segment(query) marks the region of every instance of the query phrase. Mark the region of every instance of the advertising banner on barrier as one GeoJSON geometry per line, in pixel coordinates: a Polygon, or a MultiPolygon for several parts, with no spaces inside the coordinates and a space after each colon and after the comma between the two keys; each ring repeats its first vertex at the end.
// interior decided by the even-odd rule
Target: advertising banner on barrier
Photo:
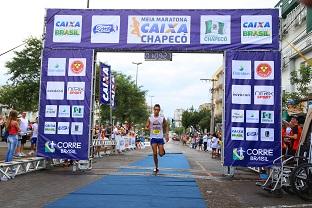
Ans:
{"type": "Polygon", "coordinates": [[[268,166],[272,165],[273,160],[281,156],[281,56],[279,51],[251,51],[249,52],[235,51],[226,52],[225,80],[224,141],[224,166],[236,166],[259,167],[268,166]]]}
{"type": "Polygon", "coordinates": [[[37,155],[42,157],[81,160],[88,160],[90,131],[90,126],[92,95],[93,52],[93,50],[56,50],[44,49],[43,53],[41,77],[40,92],[40,104],[39,119],[38,140],[37,155]]]}
{"type": "Polygon", "coordinates": [[[110,104],[111,94],[110,89],[111,91],[111,66],[101,63],[100,64],[100,102],[101,104],[105,104],[109,105],[110,104]]]}
{"type": "Polygon", "coordinates": [[[265,9],[201,10],[107,10],[57,9],[47,9],[47,15],[45,47],[50,48],[105,48],[105,50],[124,51],[175,51],[179,52],[202,51],[222,51],[232,49],[239,50],[262,49],[279,50],[279,9],[265,9]]]}

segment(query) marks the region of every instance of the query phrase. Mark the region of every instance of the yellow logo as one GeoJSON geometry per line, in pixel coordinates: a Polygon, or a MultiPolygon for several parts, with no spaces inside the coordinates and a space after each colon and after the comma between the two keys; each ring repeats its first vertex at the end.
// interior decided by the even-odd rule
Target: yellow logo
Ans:
{"type": "Polygon", "coordinates": [[[132,17],[132,23],[131,27],[133,28],[131,32],[131,34],[136,35],[139,37],[141,37],[140,28],[140,22],[134,17],[132,17]]]}

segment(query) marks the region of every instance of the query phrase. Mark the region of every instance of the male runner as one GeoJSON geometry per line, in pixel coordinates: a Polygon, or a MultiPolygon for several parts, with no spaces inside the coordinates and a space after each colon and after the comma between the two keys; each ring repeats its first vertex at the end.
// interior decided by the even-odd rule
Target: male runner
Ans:
{"type": "Polygon", "coordinates": [[[158,151],[161,158],[164,154],[165,156],[164,143],[164,131],[165,133],[165,138],[167,143],[169,140],[169,131],[168,126],[166,120],[163,116],[159,115],[160,109],[160,105],[155,103],[154,108],[154,114],[149,117],[147,121],[145,129],[150,131],[151,144],[153,152],[153,155],[155,167],[153,171],[155,173],[159,172],[158,165],[158,158],[157,153],[158,151]]]}

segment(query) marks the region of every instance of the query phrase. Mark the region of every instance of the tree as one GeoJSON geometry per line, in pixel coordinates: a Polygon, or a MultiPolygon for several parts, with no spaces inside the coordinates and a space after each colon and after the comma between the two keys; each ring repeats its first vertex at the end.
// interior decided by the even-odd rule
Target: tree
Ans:
{"type": "Polygon", "coordinates": [[[186,129],[192,126],[195,130],[199,131],[201,128],[201,130],[208,129],[209,131],[211,113],[210,110],[206,109],[204,109],[198,112],[199,111],[195,111],[193,107],[188,110],[183,112],[182,117],[182,126],[186,129]]]}
{"type": "Polygon", "coordinates": [[[283,95],[283,108],[285,109],[289,102],[289,100],[293,100],[292,101],[291,105],[301,108],[300,102],[304,100],[308,99],[311,94],[309,87],[312,80],[312,70],[310,65],[304,66],[306,65],[301,65],[300,69],[299,70],[295,70],[290,73],[291,77],[290,78],[290,83],[295,87],[295,91],[293,92],[285,92],[283,95]]]}
{"type": "MultiPolygon", "coordinates": [[[[115,99],[116,105],[115,109],[113,111],[113,116],[115,116],[117,121],[122,122],[122,123],[126,121],[132,123],[138,124],[142,124],[146,122],[148,116],[147,107],[145,100],[146,91],[144,91],[137,87],[131,77],[123,74],[114,72],[115,75],[116,89],[115,99]]],[[[109,106],[105,105],[101,105],[101,119],[102,123],[109,120],[109,106]]]]}
{"type": "Polygon", "coordinates": [[[40,77],[41,59],[42,41],[39,39],[31,37],[25,41],[26,44],[24,49],[18,52],[14,52],[15,56],[12,60],[6,63],[6,68],[8,68],[8,72],[11,76],[5,85],[0,88],[0,103],[8,106],[19,111],[38,111],[39,93],[39,83],[40,77]]]}

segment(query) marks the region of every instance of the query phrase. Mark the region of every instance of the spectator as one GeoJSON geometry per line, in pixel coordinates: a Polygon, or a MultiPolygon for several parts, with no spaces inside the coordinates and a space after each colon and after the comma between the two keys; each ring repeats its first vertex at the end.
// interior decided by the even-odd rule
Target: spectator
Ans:
{"type": "Polygon", "coordinates": [[[37,140],[38,136],[38,116],[35,120],[35,121],[32,125],[32,129],[31,144],[31,151],[27,154],[32,155],[35,153],[36,149],[37,140]]]}
{"type": "Polygon", "coordinates": [[[291,145],[292,147],[290,151],[290,155],[295,155],[298,150],[300,142],[301,132],[302,134],[302,129],[298,124],[298,120],[296,116],[293,116],[291,119],[290,123],[291,129],[291,135],[287,136],[291,141],[292,145],[291,145]]]}
{"type": "Polygon", "coordinates": [[[219,147],[217,135],[214,133],[212,136],[211,142],[212,152],[212,158],[214,158],[218,156],[218,150],[217,150],[219,147]]]}
{"type": "Polygon", "coordinates": [[[5,130],[5,123],[4,119],[2,115],[0,115],[0,136],[2,141],[4,141],[3,134],[5,130]]]}
{"type": "Polygon", "coordinates": [[[207,147],[208,137],[207,132],[203,137],[203,138],[204,151],[207,151],[207,147]]]}
{"type": "Polygon", "coordinates": [[[27,142],[27,137],[28,123],[29,123],[27,118],[26,120],[26,112],[22,112],[22,115],[20,119],[20,135],[21,137],[20,142],[18,146],[17,152],[17,156],[21,157],[26,156],[23,152],[25,143],[27,142]]]}
{"type": "Polygon", "coordinates": [[[17,121],[17,111],[13,110],[12,110],[9,115],[9,117],[6,124],[6,128],[8,131],[9,135],[7,139],[8,149],[6,156],[5,162],[9,162],[13,160],[13,156],[16,149],[17,144],[18,140],[17,136],[20,130],[19,125],[17,121]]]}
{"type": "Polygon", "coordinates": [[[198,136],[199,142],[198,141],[199,151],[202,151],[203,149],[202,144],[203,146],[203,137],[200,135],[198,136]]]}

